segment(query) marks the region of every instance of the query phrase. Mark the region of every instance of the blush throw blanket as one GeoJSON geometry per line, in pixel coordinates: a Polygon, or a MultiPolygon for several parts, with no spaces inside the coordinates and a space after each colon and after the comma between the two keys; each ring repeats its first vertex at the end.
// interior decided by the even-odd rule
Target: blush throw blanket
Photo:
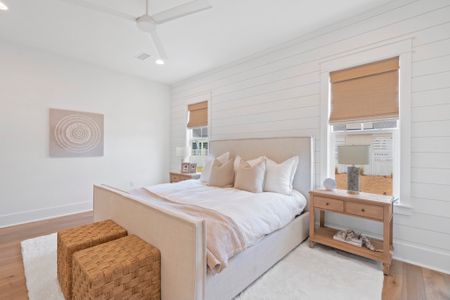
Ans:
{"type": "Polygon", "coordinates": [[[213,210],[190,204],[186,204],[178,203],[162,197],[143,188],[134,190],[133,194],[147,201],[169,209],[204,219],[206,224],[207,254],[207,264],[210,270],[214,273],[220,271],[227,266],[228,259],[246,248],[246,242],[239,228],[232,219],[213,210]]]}

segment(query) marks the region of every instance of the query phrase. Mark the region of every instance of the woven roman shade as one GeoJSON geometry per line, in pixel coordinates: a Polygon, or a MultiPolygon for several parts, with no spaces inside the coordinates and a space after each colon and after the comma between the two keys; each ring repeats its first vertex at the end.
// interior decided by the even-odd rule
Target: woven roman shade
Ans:
{"type": "Polygon", "coordinates": [[[354,121],[365,121],[385,119],[397,119],[399,115],[398,86],[399,86],[398,72],[399,68],[399,57],[392,58],[351,68],[337,71],[330,73],[331,81],[331,108],[330,123],[346,123],[354,121]]]}
{"type": "Polygon", "coordinates": [[[207,126],[208,124],[208,104],[207,100],[202,102],[188,105],[189,117],[187,127],[190,128],[207,126]]]}

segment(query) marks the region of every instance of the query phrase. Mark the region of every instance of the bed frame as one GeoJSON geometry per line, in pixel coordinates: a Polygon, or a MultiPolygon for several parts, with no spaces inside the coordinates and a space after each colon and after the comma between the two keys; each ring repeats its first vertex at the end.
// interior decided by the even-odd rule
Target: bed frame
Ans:
{"type": "MultiPolygon", "coordinates": [[[[255,245],[238,254],[229,261],[229,265],[220,273],[213,275],[207,271],[206,254],[206,229],[204,220],[184,214],[170,211],[155,205],[143,204],[139,198],[120,190],[103,185],[94,185],[94,221],[111,219],[127,229],[130,234],[135,234],[161,250],[161,287],[162,299],[232,299],[308,237],[309,212],[305,211],[287,226],[269,235],[255,245]]],[[[277,138],[224,140],[210,141],[210,152],[216,156],[228,151],[233,155],[239,154],[243,159],[250,159],[264,154],[275,161],[283,161],[295,155],[300,157],[298,168],[294,181],[294,187],[306,196],[313,187],[313,139],[309,137],[294,137],[292,138],[277,138]]]]}

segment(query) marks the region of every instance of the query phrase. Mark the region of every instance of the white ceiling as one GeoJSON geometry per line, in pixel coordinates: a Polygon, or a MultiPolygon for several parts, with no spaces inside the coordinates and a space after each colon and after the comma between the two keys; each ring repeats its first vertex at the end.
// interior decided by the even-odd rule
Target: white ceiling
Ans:
{"type": "MultiPolygon", "coordinates": [[[[152,59],[141,62],[134,57],[143,52],[155,54],[152,41],[131,22],[56,0],[1,0],[9,6],[9,11],[5,12],[0,11],[0,36],[5,39],[50,51],[131,74],[166,83],[172,83],[218,66],[223,65],[297,37],[305,33],[387,2],[386,0],[210,0],[213,8],[202,12],[163,24],[158,26],[158,32],[167,52],[169,59],[164,66],[155,65],[152,59]]],[[[95,3],[137,16],[143,15],[146,0],[88,0],[95,3]]],[[[159,12],[190,0],[150,0],[151,14],[159,12]]]]}

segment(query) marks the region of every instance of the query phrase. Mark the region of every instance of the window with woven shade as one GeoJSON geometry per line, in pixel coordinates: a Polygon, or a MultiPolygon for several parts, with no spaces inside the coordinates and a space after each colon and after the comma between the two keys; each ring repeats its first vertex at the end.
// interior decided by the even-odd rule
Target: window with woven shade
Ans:
{"type": "Polygon", "coordinates": [[[187,126],[188,128],[203,127],[208,125],[208,101],[204,101],[197,103],[188,105],[188,107],[189,117],[187,126]]]}
{"type": "Polygon", "coordinates": [[[399,57],[393,58],[333,72],[330,73],[331,89],[331,107],[330,124],[370,121],[389,119],[398,119],[399,115],[399,57]]]}
{"type": "Polygon", "coordinates": [[[329,122],[330,126],[330,152],[335,154],[330,158],[330,165],[334,171],[334,175],[339,189],[347,189],[347,171],[348,165],[339,163],[338,155],[340,146],[361,145],[367,146],[369,150],[369,159],[367,163],[360,166],[360,190],[364,192],[387,195],[398,195],[399,187],[394,184],[398,177],[398,159],[394,150],[399,148],[399,133],[398,129],[399,111],[399,57],[392,58],[341,70],[330,73],[330,117],[329,122]]]}
{"type": "Polygon", "coordinates": [[[190,153],[189,160],[192,163],[197,163],[197,172],[202,172],[209,150],[208,118],[208,101],[204,101],[202,102],[196,103],[188,105],[188,122],[187,127],[188,141],[190,153]]]}

